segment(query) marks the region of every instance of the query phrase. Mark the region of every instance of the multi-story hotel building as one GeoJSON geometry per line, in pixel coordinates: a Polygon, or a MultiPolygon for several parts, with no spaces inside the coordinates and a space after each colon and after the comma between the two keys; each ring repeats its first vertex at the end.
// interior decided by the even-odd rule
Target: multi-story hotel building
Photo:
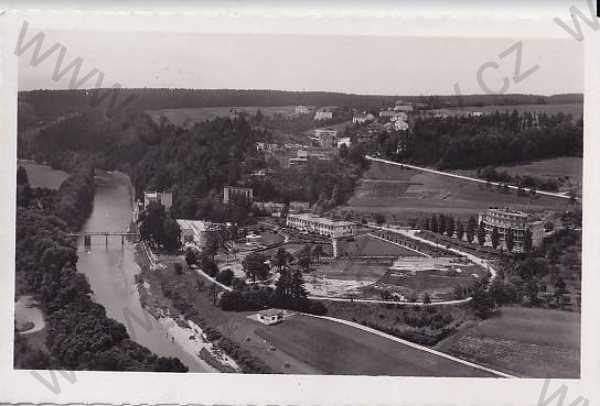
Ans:
{"type": "Polygon", "coordinates": [[[523,249],[526,230],[531,231],[532,245],[534,247],[538,246],[543,242],[544,230],[543,221],[532,221],[527,213],[520,211],[507,208],[491,208],[479,214],[479,222],[483,225],[486,232],[486,240],[490,241],[493,229],[497,228],[500,238],[500,246],[507,250],[505,239],[509,229],[513,230],[514,242],[513,252],[523,252],[523,249]]]}
{"type": "Polygon", "coordinates": [[[356,224],[348,221],[338,221],[320,217],[309,213],[303,213],[301,214],[290,214],[287,216],[286,223],[287,226],[293,228],[303,231],[313,232],[318,234],[334,238],[338,238],[355,235],[356,224]]]}

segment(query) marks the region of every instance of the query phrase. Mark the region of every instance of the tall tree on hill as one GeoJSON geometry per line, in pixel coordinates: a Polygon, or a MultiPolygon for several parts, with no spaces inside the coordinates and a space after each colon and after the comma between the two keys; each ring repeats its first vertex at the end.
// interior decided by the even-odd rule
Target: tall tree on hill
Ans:
{"type": "Polygon", "coordinates": [[[477,228],[477,223],[474,217],[475,216],[470,216],[469,220],[468,218],[466,233],[467,237],[467,242],[472,243],[475,237],[475,235],[477,228]]]}
{"type": "Polygon", "coordinates": [[[430,225],[430,230],[435,233],[437,233],[439,229],[438,225],[437,218],[434,213],[434,215],[432,215],[430,225]]]}
{"type": "Polygon", "coordinates": [[[298,264],[300,268],[304,270],[308,270],[310,267],[312,261],[310,245],[306,244],[300,252],[299,251],[298,258],[298,264]]]}
{"type": "Polygon", "coordinates": [[[320,258],[324,255],[324,251],[322,245],[320,244],[316,244],[312,252],[312,256],[316,258],[318,264],[319,262],[320,264],[320,258]]]}
{"type": "Polygon", "coordinates": [[[493,229],[491,235],[491,243],[493,248],[495,249],[498,247],[500,240],[500,236],[499,231],[497,227],[493,227],[493,229]]]}
{"type": "Polygon", "coordinates": [[[464,231],[465,233],[463,222],[459,219],[457,219],[456,228],[456,236],[458,240],[462,241],[464,236],[464,231]]]}
{"type": "Polygon", "coordinates": [[[448,237],[452,237],[454,236],[455,228],[455,222],[453,217],[452,216],[448,216],[447,219],[446,229],[446,233],[448,237]]]}
{"type": "Polygon", "coordinates": [[[532,234],[529,228],[528,227],[525,231],[523,243],[523,248],[524,252],[529,252],[531,251],[533,246],[532,241],[532,234]]]}
{"type": "Polygon", "coordinates": [[[512,252],[514,248],[514,233],[513,229],[509,228],[510,229],[507,229],[505,237],[506,249],[507,247],[508,252],[512,252]]]}
{"type": "Polygon", "coordinates": [[[273,262],[274,264],[277,268],[278,272],[280,272],[285,268],[286,268],[291,258],[291,255],[282,247],[280,247],[276,253],[273,258],[273,262]]]}
{"type": "Polygon", "coordinates": [[[207,233],[206,234],[206,242],[203,248],[202,253],[204,255],[208,256],[213,260],[218,251],[218,248],[219,244],[218,237],[214,232],[209,232],[207,233]]]}
{"type": "Polygon", "coordinates": [[[267,278],[269,273],[269,267],[266,262],[266,257],[258,253],[251,253],[245,257],[242,263],[246,275],[254,281],[259,280],[263,280],[267,278]]]}
{"type": "Polygon", "coordinates": [[[477,230],[477,239],[480,246],[483,247],[485,243],[486,239],[486,232],[482,221],[479,225],[479,227],[477,230]]]}
{"type": "Polygon", "coordinates": [[[297,298],[304,298],[307,296],[307,292],[304,286],[304,282],[302,273],[298,268],[291,276],[291,293],[292,297],[297,298]]]}
{"type": "Polygon", "coordinates": [[[438,227],[438,231],[440,234],[444,234],[446,230],[446,217],[442,214],[439,215],[438,227]]]}

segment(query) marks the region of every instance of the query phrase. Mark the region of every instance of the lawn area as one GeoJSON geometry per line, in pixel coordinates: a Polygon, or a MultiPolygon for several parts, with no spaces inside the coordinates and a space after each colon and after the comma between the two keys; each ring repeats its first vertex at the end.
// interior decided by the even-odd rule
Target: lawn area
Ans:
{"type": "Polygon", "coordinates": [[[436,346],[438,350],[466,359],[524,377],[543,378],[578,378],[580,373],[580,314],[556,310],[516,307],[503,307],[499,316],[488,319],[457,333],[436,346]]]}
{"type": "MultiPolygon", "coordinates": [[[[323,276],[330,278],[344,280],[367,281],[373,282],[377,281],[380,277],[386,273],[391,263],[371,263],[354,261],[350,259],[337,259],[327,263],[313,265],[316,269],[309,274],[312,276],[323,276]]],[[[307,275],[306,278],[311,279],[307,275]]]]}
{"type": "Polygon", "coordinates": [[[298,315],[287,319],[278,325],[257,327],[256,334],[266,340],[278,350],[303,361],[326,374],[379,375],[404,376],[484,377],[493,375],[464,365],[355,328],[326,320],[298,315]]]}
{"type": "Polygon", "coordinates": [[[388,221],[406,222],[410,219],[433,214],[448,214],[463,218],[473,215],[491,206],[506,206],[530,212],[542,212],[546,210],[565,210],[571,207],[567,199],[554,198],[540,195],[536,197],[517,196],[516,191],[505,193],[485,185],[435,174],[421,172],[376,162],[372,162],[369,170],[364,174],[347,205],[339,209],[364,214],[380,213],[385,215],[388,221]]]}

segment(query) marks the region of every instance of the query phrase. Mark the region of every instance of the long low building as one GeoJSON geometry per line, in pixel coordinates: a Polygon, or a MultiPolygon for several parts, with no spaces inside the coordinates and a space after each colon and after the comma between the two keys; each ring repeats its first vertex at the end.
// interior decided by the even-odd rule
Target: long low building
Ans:
{"type": "Polygon", "coordinates": [[[308,213],[304,213],[300,214],[290,214],[287,216],[286,223],[287,226],[302,231],[312,232],[331,237],[342,237],[354,235],[356,230],[356,224],[348,221],[339,221],[321,217],[308,213]]]}

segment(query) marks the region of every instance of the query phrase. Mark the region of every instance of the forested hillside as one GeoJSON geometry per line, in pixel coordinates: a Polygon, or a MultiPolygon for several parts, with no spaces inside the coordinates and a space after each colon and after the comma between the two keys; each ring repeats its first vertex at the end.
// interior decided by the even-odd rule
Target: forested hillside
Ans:
{"type": "Polygon", "coordinates": [[[230,106],[272,106],[295,105],[335,106],[368,109],[380,108],[391,105],[399,99],[409,102],[422,103],[429,108],[467,106],[537,104],[583,103],[583,96],[579,94],[566,94],[549,96],[514,94],[492,95],[472,95],[416,96],[396,95],[392,96],[351,94],[328,92],[310,92],[267,90],[256,89],[252,90],[220,89],[93,89],[71,90],[38,90],[19,93],[19,123],[27,126],[42,120],[50,120],[70,112],[81,112],[100,107],[120,112],[126,108],[137,111],[199,107],[230,106]]]}
{"type": "Polygon", "coordinates": [[[488,165],[497,165],[563,156],[572,156],[581,157],[583,153],[583,121],[581,117],[572,117],[561,113],[554,115],[540,114],[535,116],[531,113],[519,114],[515,110],[511,113],[496,113],[479,117],[466,116],[462,117],[435,118],[417,119],[404,149],[399,151],[396,146],[401,140],[394,136],[383,136],[378,145],[382,154],[393,159],[404,160],[419,164],[436,166],[440,168],[476,168],[488,165]]]}

